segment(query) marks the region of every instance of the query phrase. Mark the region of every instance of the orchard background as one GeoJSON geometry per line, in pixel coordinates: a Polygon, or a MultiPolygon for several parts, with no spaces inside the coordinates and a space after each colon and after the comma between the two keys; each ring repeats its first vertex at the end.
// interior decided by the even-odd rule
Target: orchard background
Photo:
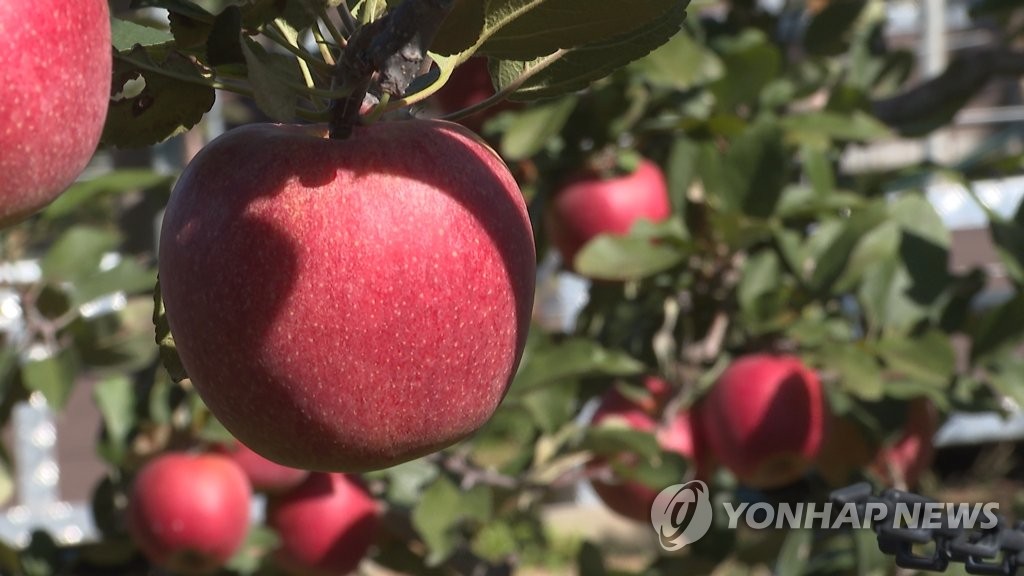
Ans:
{"type": "MultiPolygon", "coordinates": [[[[996,105],[1019,111],[1024,70],[1024,9],[1015,0],[948,1],[971,36],[946,62],[918,59],[919,37],[894,31],[901,3],[878,0],[746,1],[461,0],[451,4],[422,0],[447,11],[429,47],[436,66],[424,76],[387,72],[374,78],[397,81],[406,99],[372,88],[364,119],[457,114],[496,92],[512,99],[461,120],[489,141],[515,174],[529,208],[540,265],[533,322],[519,370],[501,406],[480,433],[435,454],[360,477],[381,510],[362,572],[368,574],[883,574],[897,571],[868,532],[729,531],[720,526],[680,553],[663,552],[642,508],[633,521],[611,511],[589,490],[589,481],[654,491],[699,475],[717,501],[824,501],[829,490],[862,479],[956,501],[999,501],[1003,515],[1018,516],[1021,465],[1010,422],[1024,400],[1024,293],[1024,205],[1009,183],[1024,170],[1021,120],[988,122],[983,116],[996,105]],[[557,256],[555,236],[589,204],[555,201],[586,170],[612,180],[645,165],[646,158],[665,176],[667,217],[637,222],[628,234],[592,238],[566,265],[557,256]],[[759,408],[725,391],[719,378],[736,359],[758,355],[797,357],[820,379],[825,412],[809,413],[797,394],[759,408]],[[996,413],[1008,419],[987,442],[935,449],[933,435],[953,413],[996,413]],[[684,451],[654,431],[689,413],[701,414],[699,430],[720,430],[709,448],[698,430],[684,451]],[[960,212],[981,215],[983,258],[964,256],[978,239],[953,229],[947,203],[959,199],[960,212]],[[780,465],[785,480],[736,468],[769,456],[775,439],[799,456],[780,465]],[[757,421],[758,450],[737,448],[722,431],[745,417],[757,421]],[[493,82],[484,77],[481,57],[489,57],[493,82]],[[622,403],[646,407],[639,418],[622,403]]],[[[139,470],[165,452],[214,450],[233,439],[203,405],[177,358],[155,287],[159,221],[180,170],[211,138],[231,127],[258,121],[336,121],[338,102],[352,97],[333,65],[356,26],[398,11],[404,2],[284,0],[138,0],[111,3],[113,56],[112,92],[98,154],[73,186],[39,213],[0,232],[1,419],[15,428],[4,439],[0,491],[9,503],[4,527],[26,527],[25,538],[0,546],[0,574],[160,574],[134,542],[125,516],[139,470]],[[87,430],[102,468],[64,461],[63,478],[93,482],[84,518],[59,512],[88,526],[87,535],[29,529],[44,511],[21,508],[41,480],[18,469],[48,440],[23,434],[25,424],[48,413],[79,435],[78,419],[99,413],[99,430],[87,430]]],[[[281,574],[274,552],[284,536],[262,522],[261,494],[244,544],[220,570],[225,574],[281,574]]],[[[56,34],[44,40],[54,46],[74,40],[56,34]]]]}

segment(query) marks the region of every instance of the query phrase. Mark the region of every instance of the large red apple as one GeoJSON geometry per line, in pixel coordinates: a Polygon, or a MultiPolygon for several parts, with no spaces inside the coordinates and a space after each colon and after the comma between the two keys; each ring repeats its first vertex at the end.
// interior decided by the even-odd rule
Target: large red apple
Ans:
{"type": "Polygon", "coordinates": [[[755,488],[764,489],[777,488],[798,480],[808,471],[817,455],[823,440],[826,415],[821,385],[817,375],[795,357],[757,354],[739,358],[725,370],[702,402],[702,423],[709,446],[719,462],[731,470],[742,484],[755,488]]]}
{"type": "Polygon", "coordinates": [[[0,57],[3,80],[0,84],[0,227],[14,223],[50,203],[74,181],[87,164],[96,149],[106,116],[110,93],[112,70],[111,35],[107,0],[3,0],[0,4],[0,37],[5,42],[0,57]]]}
{"type": "MultiPolygon", "coordinates": [[[[630,428],[655,434],[659,444],[663,450],[680,454],[696,467],[695,477],[702,478],[706,476],[710,463],[699,429],[694,426],[692,417],[697,414],[686,411],[680,412],[666,423],[661,423],[661,414],[671,396],[671,390],[668,384],[660,378],[649,377],[643,382],[647,397],[637,398],[627,398],[614,389],[605,394],[592,420],[593,426],[617,418],[630,428]]],[[[613,475],[611,465],[605,459],[597,459],[590,464],[591,484],[597,494],[609,509],[625,517],[641,522],[649,522],[651,507],[659,491],[640,482],[607,477],[613,475]]],[[[630,461],[636,455],[622,454],[619,463],[628,466],[630,461]]]]}
{"type": "MultiPolygon", "coordinates": [[[[442,113],[452,113],[480,103],[496,93],[488,68],[487,57],[473,57],[455,68],[445,85],[433,95],[442,113]]],[[[500,112],[516,108],[517,104],[504,99],[503,101],[462,119],[458,122],[476,132],[481,130],[485,123],[500,112]]]]}
{"type": "Polygon", "coordinates": [[[935,453],[933,438],[939,427],[939,415],[933,404],[925,398],[917,398],[909,403],[906,420],[901,434],[894,442],[884,445],[875,458],[869,469],[888,484],[909,487],[915,486],[924,472],[932,463],[935,453]]]}
{"type": "Polygon", "coordinates": [[[654,222],[662,221],[672,213],[666,181],[661,169],[651,161],[644,159],[632,173],[607,179],[591,175],[578,177],[555,194],[547,219],[548,231],[554,245],[559,251],[568,267],[572,268],[576,255],[582,247],[599,234],[626,235],[637,221],[644,219],[654,222]]]}
{"type": "Polygon", "coordinates": [[[358,482],[342,474],[314,473],[295,489],[271,499],[267,510],[267,522],[280,536],[280,545],[275,556],[279,564],[290,573],[305,576],[339,576],[354,571],[375,540],[379,520],[377,504],[358,482]]]}
{"type": "Polygon", "coordinates": [[[278,493],[297,486],[309,475],[309,471],[280,465],[261,456],[241,443],[236,441],[232,446],[218,446],[217,449],[233,460],[245,473],[254,489],[258,491],[269,493],[278,493]]]}
{"type": "Polygon", "coordinates": [[[329,140],[323,127],[249,125],[224,134],[202,150],[182,174],[167,208],[161,237],[159,270],[167,317],[183,364],[207,406],[235,437],[264,457],[286,466],[319,471],[360,471],[388,467],[438,450],[469,436],[489,419],[505,394],[524,348],[533,300],[536,258],[530,221],[518,186],[498,156],[467,129],[445,121],[402,121],[359,126],[348,140],[329,140]]]}
{"type": "Polygon", "coordinates": [[[221,567],[241,546],[249,527],[251,487],[243,471],[227,457],[215,454],[166,453],[149,462],[139,473],[134,482],[128,509],[128,526],[133,539],[151,562],[174,572],[192,574],[210,573],[221,567]]]}

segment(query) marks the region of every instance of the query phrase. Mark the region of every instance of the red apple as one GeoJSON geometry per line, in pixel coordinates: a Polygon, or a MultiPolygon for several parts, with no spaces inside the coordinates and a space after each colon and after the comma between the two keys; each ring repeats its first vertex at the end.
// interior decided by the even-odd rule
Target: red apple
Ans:
{"type": "Polygon", "coordinates": [[[264,458],[241,443],[236,441],[233,446],[217,446],[219,450],[233,460],[245,473],[254,489],[258,491],[269,493],[278,493],[294,487],[300,483],[309,475],[309,471],[283,466],[264,458]]]}
{"type": "Polygon", "coordinates": [[[636,170],[629,174],[607,179],[591,176],[578,177],[565,187],[556,193],[547,220],[549,234],[555,247],[559,250],[566,265],[572,269],[576,255],[585,244],[600,234],[622,235],[628,233],[634,224],[641,219],[657,222],[665,219],[672,213],[666,181],[661,169],[654,163],[645,159],[640,162],[636,170]]]}
{"type": "Polygon", "coordinates": [[[290,573],[305,576],[339,576],[354,571],[375,540],[379,521],[377,504],[359,483],[346,475],[316,473],[311,475],[300,485],[287,493],[273,497],[268,505],[267,522],[280,536],[280,544],[275,557],[280,565],[290,573]]]}
{"type": "Polygon", "coordinates": [[[466,128],[447,122],[414,120],[358,126],[347,140],[328,139],[322,126],[249,125],[229,132],[205,147],[183,172],[167,208],[160,241],[159,270],[167,316],[184,368],[211,411],[235,437],[264,457],[289,467],[323,471],[361,471],[389,467],[447,447],[478,430],[492,415],[505,394],[522,355],[532,308],[536,268],[533,236],[524,200],[511,174],[496,154],[466,128]]]}
{"type": "Polygon", "coordinates": [[[222,566],[240,547],[248,531],[250,516],[251,487],[243,471],[227,457],[215,454],[165,453],[146,464],[135,479],[128,508],[128,526],[134,541],[152,563],[178,573],[199,574],[212,572],[222,566]]]}
{"type": "Polygon", "coordinates": [[[928,469],[934,458],[935,453],[933,438],[939,427],[939,416],[933,404],[925,398],[917,398],[909,403],[906,421],[901,435],[894,442],[884,445],[872,463],[871,470],[885,482],[890,485],[898,485],[910,488],[916,485],[924,471],[928,469]]]}
{"type": "MultiPolygon", "coordinates": [[[[488,68],[487,57],[473,57],[456,67],[449,79],[433,96],[442,113],[446,114],[458,111],[481,102],[495,94],[495,89],[488,68]]],[[[515,109],[518,104],[505,100],[458,121],[459,123],[478,133],[488,120],[503,111],[515,109]]]]}
{"type": "Polygon", "coordinates": [[[702,402],[702,423],[710,448],[720,462],[734,473],[740,482],[750,487],[762,489],[777,488],[796,481],[806,473],[813,464],[823,440],[826,415],[821,385],[817,375],[795,357],[758,354],[739,358],[725,370],[702,402]]]}
{"type": "MultiPolygon", "coordinates": [[[[637,399],[627,398],[613,388],[602,399],[601,403],[592,420],[592,424],[596,425],[614,419],[619,419],[632,429],[654,433],[662,449],[682,455],[696,467],[696,477],[704,478],[709,464],[702,440],[693,425],[691,412],[680,412],[666,424],[662,425],[660,418],[671,395],[671,389],[665,381],[654,377],[647,377],[643,383],[648,397],[637,399]]],[[[608,478],[613,472],[610,465],[604,458],[593,460],[589,466],[592,477],[591,484],[597,494],[609,509],[625,517],[641,522],[649,522],[651,507],[659,491],[637,481],[608,478]]],[[[621,454],[617,463],[627,465],[636,458],[636,454],[621,454]]]]}
{"type": "Polygon", "coordinates": [[[107,0],[3,0],[0,4],[0,36],[6,44],[0,54],[0,68],[4,74],[0,89],[0,227],[15,223],[51,202],[71,184],[85,167],[96,149],[106,116],[110,94],[112,70],[111,34],[107,0]]]}

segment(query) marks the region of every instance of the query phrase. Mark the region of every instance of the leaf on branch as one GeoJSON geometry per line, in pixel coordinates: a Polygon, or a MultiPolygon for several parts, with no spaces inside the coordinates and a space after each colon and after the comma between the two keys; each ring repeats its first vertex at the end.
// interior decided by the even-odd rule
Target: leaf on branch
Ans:
{"type": "Polygon", "coordinates": [[[73,349],[65,348],[44,359],[31,361],[22,366],[22,380],[28,390],[41,392],[53,409],[59,411],[65,406],[69,397],[74,384],[77,371],[77,358],[73,349]]]}
{"type": "Polygon", "coordinates": [[[188,375],[176,350],[174,339],[171,333],[160,291],[159,278],[154,289],[154,301],[153,322],[155,329],[155,340],[159,347],[161,362],[173,380],[179,382],[188,379],[188,375]]]}
{"type": "Polygon", "coordinates": [[[117,51],[130,50],[134,45],[151,46],[163,44],[173,40],[173,36],[167,31],[114,17],[111,21],[111,43],[117,51]]]}
{"type": "Polygon", "coordinates": [[[117,147],[142,147],[152,145],[192,128],[214,104],[216,94],[199,66],[168,45],[146,48],[138,45],[130,51],[118,53],[114,61],[112,96],[102,138],[105,144],[117,147]]]}
{"type": "Polygon", "coordinates": [[[547,345],[534,350],[530,356],[525,359],[513,384],[511,393],[521,393],[565,380],[593,376],[628,376],[640,373],[644,368],[642,363],[623,352],[607,349],[590,340],[578,338],[565,341],[557,345],[547,345]]]}
{"type": "Polygon", "coordinates": [[[270,53],[248,36],[243,36],[241,48],[247,64],[249,79],[254,88],[256,105],[269,117],[280,122],[290,122],[294,120],[297,108],[297,94],[281,80],[283,78],[289,78],[299,81],[299,75],[297,65],[294,59],[280,54],[270,53]]]}
{"type": "MultiPolygon", "coordinates": [[[[679,31],[686,16],[687,0],[680,0],[668,12],[649,25],[619,36],[570,49],[556,61],[532,76],[512,95],[511,99],[525,101],[556,96],[585,88],[592,82],[637,59],[645,56],[666,42],[679,31]]],[[[545,62],[545,57],[528,61],[514,60],[502,60],[498,62],[495,77],[499,90],[513,83],[539,65],[545,62]]]]}

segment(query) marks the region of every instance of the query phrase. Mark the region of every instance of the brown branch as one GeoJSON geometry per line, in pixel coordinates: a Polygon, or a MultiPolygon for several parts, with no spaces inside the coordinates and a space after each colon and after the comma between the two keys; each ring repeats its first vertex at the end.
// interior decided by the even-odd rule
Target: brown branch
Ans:
{"type": "Polygon", "coordinates": [[[993,78],[999,76],[1019,76],[1024,74],[1024,52],[995,48],[984,48],[963,53],[952,60],[943,73],[900,94],[870,103],[874,115],[884,123],[906,134],[916,135],[930,130],[935,123],[943,123],[951,119],[962,106],[993,78]]]}
{"type": "Polygon", "coordinates": [[[349,95],[333,102],[330,123],[330,138],[347,138],[359,120],[360,109],[372,82],[376,82],[382,92],[400,99],[414,78],[419,75],[427,56],[427,51],[441,25],[453,6],[455,0],[407,0],[381,18],[358,29],[350,39],[347,47],[335,70],[334,85],[350,90],[349,95]]]}

